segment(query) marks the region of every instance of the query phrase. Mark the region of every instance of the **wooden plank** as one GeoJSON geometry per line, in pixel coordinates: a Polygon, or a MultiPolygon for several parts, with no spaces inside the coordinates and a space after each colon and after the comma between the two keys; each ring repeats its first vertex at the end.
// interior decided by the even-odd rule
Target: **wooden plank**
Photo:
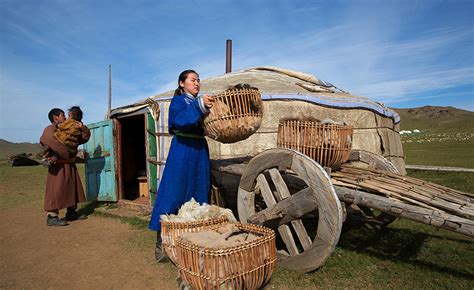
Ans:
{"type": "MultiPolygon", "coordinates": [[[[474,194],[460,191],[446,187],[433,183],[411,177],[389,172],[382,172],[378,170],[368,170],[377,173],[381,173],[387,175],[388,177],[395,178],[400,178],[405,181],[415,183],[417,183],[424,186],[428,186],[434,188],[439,189],[449,194],[458,194],[459,196],[470,197],[474,197],[474,194]]],[[[344,171],[347,168],[343,168],[344,171]]]]}
{"type": "MultiPolygon", "coordinates": [[[[260,191],[263,197],[265,202],[269,208],[275,206],[277,203],[275,199],[268,183],[264,175],[260,173],[257,177],[257,183],[260,188],[260,191]]],[[[278,228],[280,235],[286,246],[291,256],[298,255],[299,253],[295,242],[290,229],[288,225],[280,225],[278,228]]]]}
{"type": "Polygon", "coordinates": [[[462,203],[460,204],[468,203],[472,203],[472,199],[449,194],[449,192],[438,189],[432,188],[424,183],[419,184],[415,183],[410,180],[405,180],[397,179],[389,177],[380,176],[376,179],[388,183],[389,183],[394,185],[416,193],[421,194],[428,197],[435,197],[456,203],[462,203]]]}
{"type": "Polygon", "coordinates": [[[281,225],[289,222],[292,220],[300,218],[316,210],[317,208],[317,203],[312,188],[307,187],[296,193],[278,203],[274,206],[258,212],[248,217],[248,222],[261,225],[265,225],[269,227],[274,228],[273,224],[281,225]]]}
{"type": "Polygon", "coordinates": [[[379,196],[362,191],[338,186],[335,186],[336,192],[340,199],[345,202],[376,209],[398,217],[409,219],[429,225],[453,231],[474,237],[474,221],[446,213],[438,210],[428,209],[379,196]]]}
{"type": "Polygon", "coordinates": [[[405,186],[410,188],[415,187],[413,190],[423,194],[433,196],[433,195],[437,196],[451,200],[455,199],[464,202],[473,203],[473,201],[470,197],[471,194],[454,190],[450,188],[435,184],[422,180],[411,177],[401,175],[397,174],[388,174],[385,172],[381,172],[378,170],[365,170],[357,169],[343,168],[342,172],[346,173],[350,173],[354,175],[358,175],[362,174],[370,176],[371,175],[376,175],[378,179],[382,179],[386,182],[396,184],[400,186],[407,185],[405,186]]]}
{"type": "Polygon", "coordinates": [[[466,206],[461,209],[461,205],[455,203],[428,197],[413,193],[411,190],[402,191],[395,187],[391,187],[381,182],[374,181],[370,181],[362,182],[361,185],[366,186],[373,189],[382,188],[391,191],[397,192],[401,195],[427,204],[427,205],[447,211],[455,213],[458,215],[469,217],[474,217],[474,209],[466,206]]]}
{"type": "Polygon", "coordinates": [[[255,194],[252,192],[245,191],[244,189],[239,188],[238,191],[238,195],[239,197],[237,201],[238,205],[238,211],[239,219],[241,223],[247,223],[249,217],[254,215],[255,213],[255,204],[254,200],[255,194]]]}
{"type": "MultiPolygon", "coordinates": [[[[431,209],[437,209],[434,207],[432,207],[422,202],[417,201],[400,195],[400,194],[390,191],[382,189],[377,189],[373,191],[375,191],[388,197],[394,198],[399,200],[403,200],[409,203],[410,203],[423,207],[431,209]]],[[[337,185],[350,188],[357,189],[362,189],[366,191],[371,189],[368,188],[361,188],[360,184],[356,181],[346,180],[337,179],[333,179],[332,181],[333,185],[337,185]]]]}
{"type": "Polygon", "coordinates": [[[212,169],[221,172],[227,173],[229,174],[241,176],[245,170],[247,166],[247,164],[240,163],[238,164],[229,164],[218,167],[213,166],[212,169]]]}
{"type": "Polygon", "coordinates": [[[333,175],[333,179],[342,179],[345,181],[351,180],[350,183],[357,184],[359,187],[376,191],[389,195],[396,196],[400,199],[413,201],[416,200],[418,205],[424,204],[428,207],[440,209],[461,216],[472,218],[474,217],[474,207],[472,203],[465,203],[466,200],[461,200],[453,198],[440,198],[441,195],[437,193],[430,194],[423,191],[422,187],[411,183],[405,180],[402,185],[402,181],[395,181],[398,176],[388,177],[383,173],[376,173],[366,170],[343,169],[340,173],[333,175]]]}
{"type": "MultiPolygon", "coordinates": [[[[280,173],[277,169],[273,168],[268,171],[276,188],[275,196],[279,202],[283,200],[290,197],[291,195],[280,173]]],[[[308,250],[312,242],[301,220],[297,220],[292,220],[291,223],[297,235],[299,240],[302,245],[304,250],[308,250]]]]}

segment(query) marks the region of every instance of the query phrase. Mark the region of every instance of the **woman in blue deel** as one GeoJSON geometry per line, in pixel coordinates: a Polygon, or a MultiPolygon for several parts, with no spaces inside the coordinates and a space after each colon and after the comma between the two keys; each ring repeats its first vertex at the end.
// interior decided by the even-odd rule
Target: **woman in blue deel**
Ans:
{"type": "Polygon", "coordinates": [[[200,89],[200,82],[199,75],[193,70],[185,70],[178,77],[178,87],[175,92],[169,108],[168,125],[170,134],[174,135],[172,140],[158,192],[149,227],[151,229],[157,231],[157,241],[155,251],[155,257],[158,262],[166,261],[167,257],[162,248],[160,214],[175,214],[183,204],[193,198],[200,203],[207,203],[210,186],[210,168],[208,147],[200,121],[209,111],[215,99],[208,95],[198,96],[200,89]]]}

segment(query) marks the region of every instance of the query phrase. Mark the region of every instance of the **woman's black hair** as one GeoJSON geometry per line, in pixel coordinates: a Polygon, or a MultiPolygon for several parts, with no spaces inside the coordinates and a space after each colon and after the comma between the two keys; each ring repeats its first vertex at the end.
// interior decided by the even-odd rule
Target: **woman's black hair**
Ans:
{"type": "Polygon", "coordinates": [[[184,82],[187,78],[189,74],[193,73],[197,75],[199,74],[195,71],[190,69],[188,70],[184,70],[186,71],[181,72],[178,78],[178,88],[175,90],[174,95],[174,96],[181,95],[185,93],[183,89],[180,85],[180,82],[184,82]]]}

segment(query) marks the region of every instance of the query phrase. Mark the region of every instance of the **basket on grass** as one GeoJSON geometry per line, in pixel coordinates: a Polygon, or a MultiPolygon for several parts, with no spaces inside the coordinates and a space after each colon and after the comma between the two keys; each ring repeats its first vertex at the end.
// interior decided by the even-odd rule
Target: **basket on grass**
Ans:
{"type": "Polygon", "coordinates": [[[300,152],[310,157],[323,166],[334,168],[338,167],[348,159],[350,154],[352,143],[352,136],[353,130],[352,126],[336,124],[322,124],[315,120],[284,120],[279,122],[277,137],[277,146],[283,148],[289,148],[300,152]]]}
{"type": "Polygon", "coordinates": [[[214,96],[215,101],[209,113],[203,120],[203,125],[206,136],[222,143],[234,143],[245,139],[257,131],[261,124],[263,113],[263,106],[260,93],[257,88],[248,87],[243,88],[235,88],[227,90],[214,96]]]}
{"type": "MultiPolygon", "coordinates": [[[[253,239],[232,246],[218,247],[211,247],[197,244],[190,241],[182,236],[177,240],[176,247],[176,251],[178,258],[178,267],[181,278],[194,289],[258,289],[268,282],[276,266],[276,252],[275,235],[274,231],[268,228],[251,224],[231,223],[244,232],[253,235],[253,239]]],[[[218,225],[207,228],[206,230],[220,227],[218,225]]]]}
{"type": "Polygon", "coordinates": [[[181,234],[187,232],[196,232],[211,226],[228,223],[229,219],[225,216],[220,216],[222,217],[215,218],[196,221],[186,222],[179,222],[161,221],[161,228],[162,246],[165,251],[173,263],[177,265],[176,245],[176,241],[181,234]]]}

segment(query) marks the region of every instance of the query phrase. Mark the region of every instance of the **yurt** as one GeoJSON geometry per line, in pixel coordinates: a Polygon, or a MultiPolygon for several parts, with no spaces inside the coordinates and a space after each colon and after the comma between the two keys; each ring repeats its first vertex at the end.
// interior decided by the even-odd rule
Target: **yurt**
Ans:
{"type": "MultiPolygon", "coordinates": [[[[400,173],[405,174],[404,156],[399,134],[400,119],[397,113],[380,103],[367,98],[350,94],[309,74],[273,67],[257,67],[233,72],[201,81],[201,94],[217,94],[237,84],[248,84],[260,91],[263,102],[263,118],[259,129],[247,139],[235,143],[225,144],[208,138],[211,160],[220,160],[244,158],[252,157],[267,149],[277,147],[277,134],[279,122],[284,119],[306,119],[329,120],[353,126],[352,148],[365,150],[384,157],[395,165],[400,173]]],[[[116,108],[111,111],[111,120],[90,124],[93,134],[86,148],[90,156],[86,166],[88,199],[95,200],[120,201],[139,204],[148,208],[153,205],[162,172],[166,164],[166,159],[172,136],[168,133],[167,114],[173,91],[168,91],[130,105],[116,108]]]]}

